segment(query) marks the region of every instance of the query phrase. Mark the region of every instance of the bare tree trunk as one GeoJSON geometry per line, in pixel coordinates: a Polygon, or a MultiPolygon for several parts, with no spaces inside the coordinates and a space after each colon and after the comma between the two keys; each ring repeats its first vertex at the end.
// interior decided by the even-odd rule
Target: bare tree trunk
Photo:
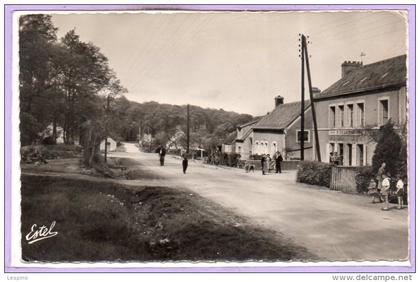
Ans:
{"type": "MultiPolygon", "coordinates": [[[[96,143],[97,137],[95,133],[94,136],[93,141],[91,145],[91,150],[89,160],[89,167],[92,167],[94,158],[96,154],[96,143]]],[[[90,130],[91,132],[91,129],[90,130]]]]}
{"type": "Polygon", "coordinates": [[[54,143],[55,144],[56,144],[57,136],[57,125],[56,118],[54,118],[53,123],[53,131],[52,136],[54,143]]]}

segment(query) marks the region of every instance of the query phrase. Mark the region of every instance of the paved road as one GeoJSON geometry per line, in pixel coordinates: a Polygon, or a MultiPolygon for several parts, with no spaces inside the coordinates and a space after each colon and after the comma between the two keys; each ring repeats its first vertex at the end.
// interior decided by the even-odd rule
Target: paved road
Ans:
{"type": "Polygon", "coordinates": [[[112,153],[113,156],[133,158],[140,162],[146,169],[165,177],[165,180],[155,180],[156,184],[165,185],[173,187],[185,187],[249,219],[250,222],[280,232],[300,245],[304,246],[324,260],[338,261],[377,260],[405,260],[408,255],[408,209],[400,210],[380,211],[380,204],[371,204],[369,198],[358,195],[351,195],[299,183],[295,183],[295,173],[290,171],[279,175],[262,175],[258,172],[248,174],[239,169],[215,167],[191,161],[186,175],[182,174],[181,159],[170,156],[166,157],[165,166],[160,168],[157,154],[142,153],[132,144],[126,143],[126,153],[112,153]]]}

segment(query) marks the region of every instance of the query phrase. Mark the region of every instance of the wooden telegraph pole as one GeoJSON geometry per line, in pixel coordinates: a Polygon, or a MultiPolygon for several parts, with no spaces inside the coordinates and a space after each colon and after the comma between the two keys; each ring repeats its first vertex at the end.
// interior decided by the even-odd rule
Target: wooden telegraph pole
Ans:
{"type": "Polygon", "coordinates": [[[106,115],[105,134],[105,142],[104,159],[105,163],[107,163],[107,155],[108,147],[107,143],[108,135],[108,121],[109,117],[110,101],[110,95],[108,95],[107,98],[106,115]]]}
{"type": "Polygon", "coordinates": [[[308,83],[310,98],[310,102],[312,113],[315,138],[315,143],[317,159],[319,161],[321,161],[319,140],[316,113],[313,100],[313,95],[311,77],[310,69],[308,52],[307,47],[307,40],[306,35],[300,34],[300,39],[298,40],[302,43],[298,46],[300,47],[301,67],[301,132],[300,138],[301,156],[301,160],[304,160],[304,113],[305,109],[304,104],[305,104],[304,97],[304,80],[305,64],[306,62],[306,67],[308,78],[308,83]]]}
{"type": "Polygon", "coordinates": [[[316,117],[316,113],[313,100],[313,95],[311,77],[310,69],[307,46],[306,38],[304,36],[303,38],[302,46],[303,48],[306,62],[306,66],[308,79],[308,84],[310,96],[310,101],[313,119],[314,130],[315,138],[315,143],[316,149],[317,159],[320,163],[321,160],[320,151],[319,139],[318,134],[317,120],[316,117]]]}
{"type": "Polygon", "coordinates": [[[190,106],[191,105],[187,104],[187,146],[186,150],[187,154],[189,153],[190,139],[190,106]]]}
{"type": "Polygon", "coordinates": [[[300,38],[301,44],[301,55],[300,53],[301,61],[301,120],[300,141],[300,159],[304,161],[304,137],[303,139],[304,133],[304,113],[305,109],[304,92],[305,89],[304,84],[304,65],[305,67],[304,60],[304,40],[306,40],[304,35],[302,33],[300,38]]]}

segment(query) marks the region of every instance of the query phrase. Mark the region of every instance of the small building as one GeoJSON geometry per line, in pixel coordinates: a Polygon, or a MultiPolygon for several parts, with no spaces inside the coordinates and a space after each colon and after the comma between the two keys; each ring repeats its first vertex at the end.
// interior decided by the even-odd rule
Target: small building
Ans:
{"type": "Polygon", "coordinates": [[[238,129],[238,136],[236,142],[237,151],[241,150],[242,159],[248,159],[253,155],[269,154],[272,156],[278,151],[282,153],[284,160],[300,159],[300,153],[301,149],[300,142],[300,138],[304,138],[304,156],[305,160],[313,160],[312,114],[309,100],[304,101],[304,131],[301,135],[301,126],[300,122],[301,116],[301,102],[284,103],[284,98],[278,95],[275,99],[275,107],[273,111],[256,121],[244,125],[238,129]]]}
{"type": "MultiPolygon", "coordinates": [[[[115,151],[117,147],[117,142],[113,139],[109,137],[107,139],[107,150],[108,152],[113,151],[115,151]]],[[[100,149],[101,151],[105,151],[105,140],[103,140],[100,145],[100,149]]]]}
{"type": "Polygon", "coordinates": [[[370,64],[364,65],[360,62],[345,61],[341,66],[341,78],[325,90],[314,97],[314,105],[316,109],[322,162],[329,162],[330,153],[335,152],[341,157],[343,165],[354,166],[371,165],[376,144],[368,133],[379,128],[390,120],[398,127],[405,127],[407,119],[406,54],[370,64]]]}
{"type": "Polygon", "coordinates": [[[241,159],[249,159],[252,154],[253,138],[249,136],[252,134],[252,126],[256,124],[259,120],[259,118],[257,118],[245,124],[241,125],[237,127],[237,135],[233,145],[234,149],[235,152],[241,155],[241,159]]]}
{"type": "Polygon", "coordinates": [[[280,151],[286,160],[300,159],[300,139],[303,135],[304,141],[304,160],[313,160],[312,145],[312,114],[309,100],[304,101],[304,133],[301,135],[301,126],[300,122],[301,116],[301,102],[283,103],[283,97],[279,96],[275,98],[275,108],[272,112],[265,116],[257,123],[252,127],[253,147],[252,153],[257,155],[266,154],[274,155],[276,151],[280,151]]]}

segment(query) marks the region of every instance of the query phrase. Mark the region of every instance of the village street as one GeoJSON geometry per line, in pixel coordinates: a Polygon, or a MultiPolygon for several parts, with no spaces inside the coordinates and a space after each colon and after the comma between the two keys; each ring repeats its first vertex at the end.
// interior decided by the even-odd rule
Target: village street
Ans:
{"type": "Polygon", "coordinates": [[[258,171],[254,173],[246,173],[241,169],[218,167],[203,164],[190,160],[187,175],[182,174],[181,159],[171,156],[166,157],[164,167],[160,167],[157,154],[140,152],[134,144],[126,143],[127,152],[115,152],[109,155],[113,157],[132,158],[139,162],[145,169],[163,177],[165,179],[149,180],[143,180],[149,185],[155,185],[186,188],[199,194],[248,219],[251,223],[280,232],[298,244],[303,246],[323,260],[339,261],[362,260],[404,260],[408,255],[408,209],[401,210],[393,209],[386,212],[380,210],[381,206],[377,204],[371,204],[370,198],[358,195],[350,195],[318,187],[295,182],[295,172],[287,171],[280,175],[271,174],[264,176],[258,171]]]}

